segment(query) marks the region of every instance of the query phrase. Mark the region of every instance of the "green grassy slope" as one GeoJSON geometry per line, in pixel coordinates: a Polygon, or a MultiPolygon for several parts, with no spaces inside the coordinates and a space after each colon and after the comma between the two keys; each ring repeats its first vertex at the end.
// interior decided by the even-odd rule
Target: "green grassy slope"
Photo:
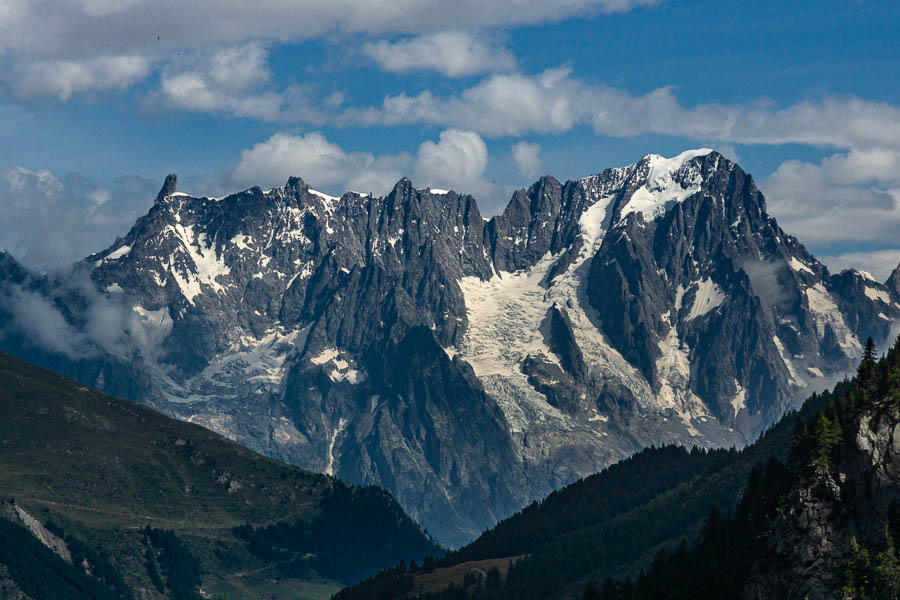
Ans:
{"type": "Polygon", "coordinates": [[[372,558],[356,565],[356,573],[342,573],[344,581],[351,581],[397,561],[440,551],[383,490],[357,488],[268,459],[201,427],[173,420],[148,408],[102,394],[55,373],[25,363],[0,352],[0,496],[9,497],[40,521],[50,520],[65,533],[105,551],[132,589],[158,595],[148,574],[144,526],[174,531],[201,563],[204,591],[233,598],[271,596],[282,598],[323,598],[342,584],[321,575],[330,569],[310,553],[282,552],[277,559],[263,558],[232,531],[245,522],[255,526],[318,523],[320,516],[337,525],[308,529],[334,533],[334,540],[315,540],[317,549],[335,559],[361,552],[372,558]],[[356,530],[371,528],[404,542],[381,547],[375,535],[362,538],[363,547],[347,548],[356,539],[341,532],[341,523],[356,530]]]}

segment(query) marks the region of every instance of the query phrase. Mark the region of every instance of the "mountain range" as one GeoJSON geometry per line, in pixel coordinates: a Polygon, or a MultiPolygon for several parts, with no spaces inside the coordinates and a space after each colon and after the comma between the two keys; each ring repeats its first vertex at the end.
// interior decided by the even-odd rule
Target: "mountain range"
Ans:
{"type": "Polygon", "coordinates": [[[268,192],[255,187],[221,198],[196,197],[177,191],[177,178],[170,174],[151,208],[122,239],[64,271],[42,276],[28,271],[7,254],[0,255],[0,348],[113,394],[140,401],[180,419],[203,425],[268,456],[353,483],[381,485],[441,543],[456,548],[530,502],[655,443],[719,448],[746,445],[813,390],[826,388],[854,367],[865,339],[888,340],[900,314],[900,270],[884,283],[853,269],[833,275],[766,212],[765,198],[741,167],[713,150],[691,150],[669,159],[649,154],[636,163],[563,184],[550,176],[514,193],[503,213],[485,220],[473,197],[448,190],[418,189],[404,178],[383,198],[349,191],[339,198],[317,192],[296,176],[268,192]]]}

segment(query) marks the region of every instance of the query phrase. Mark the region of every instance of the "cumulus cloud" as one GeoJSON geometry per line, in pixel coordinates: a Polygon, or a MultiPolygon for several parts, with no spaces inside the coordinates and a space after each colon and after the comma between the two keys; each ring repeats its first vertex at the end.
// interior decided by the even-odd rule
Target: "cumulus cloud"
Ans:
{"type": "Polygon", "coordinates": [[[587,93],[590,89],[576,79],[570,77],[570,70],[566,68],[549,70],[536,76],[517,74],[493,75],[455,96],[439,97],[426,90],[414,96],[403,93],[385,97],[381,107],[346,111],[345,118],[352,122],[390,125],[416,123],[439,125],[474,131],[487,136],[520,135],[527,132],[556,133],[569,130],[578,123],[586,120],[592,108],[583,104],[592,100],[587,93]]]}
{"type": "Polygon", "coordinates": [[[395,155],[383,155],[375,158],[361,171],[351,174],[344,186],[344,190],[350,190],[377,195],[386,194],[401,178],[409,173],[414,159],[407,153],[400,153],[395,155]]]}
{"type": "Polygon", "coordinates": [[[310,184],[332,190],[364,172],[367,168],[375,163],[375,157],[368,153],[345,152],[342,148],[326,139],[321,133],[313,132],[302,135],[296,135],[280,132],[240,153],[240,158],[232,173],[234,182],[267,186],[282,185],[290,175],[299,175],[310,184]]]}
{"type": "Polygon", "coordinates": [[[477,133],[454,130],[446,130],[440,133],[437,141],[427,140],[421,143],[415,156],[404,153],[377,156],[364,152],[348,152],[318,132],[299,134],[280,132],[242,152],[229,177],[236,185],[252,185],[271,186],[282,185],[290,175],[299,176],[314,188],[335,194],[350,190],[379,195],[388,192],[401,177],[410,176],[418,187],[452,188],[457,191],[486,198],[495,193],[497,186],[483,178],[488,161],[488,150],[482,138],[477,133]]]}
{"type": "Polygon", "coordinates": [[[24,64],[17,75],[18,82],[17,95],[28,97],[48,95],[56,97],[64,101],[69,99],[74,93],[87,90],[100,90],[123,89],[136,82],[144,79],[150,72],[153,61],[147,57],[136,55],[100,56],[80,61],[70,60],[58,60],[38,61],[24,64]]]}
{"type": "Polygon", "coordinates": [[[488,153],[485,143],[476,132],[452,130],[441,131],[438,142],[424,141],[419,148],[415,168],[416,178],[426,185],[437,187],[457,187],[475,184],[481,179],[488,162],[488,153]]]}
{"type": "Polygon", "coordinates": [[[810,245],[824,247],[861,242],[877,247],[889,247],[897,242],[897,233],[900,229],[900,152],[884,149],[871,150],[852,150],[825,158],[818,164],[794,160],[783,163],[763,185],[770,211],[785,229],[810,245]]]}
{"type": "Polygon", "coordinates": [[[138,177],[124,177],[117,180],[112,187],[103,186],[73,172],[60,178],[47,170],[31,170],[18,165],[0,167],[0,203],[4,216],[0,221],[0,248],[7,250],[27,266],[39,270],[49,270],[61,267],[109,245],[117,235],[125,234],[137,218],[150,207],[158,185],[138,177]]]}
{"type": "Polygon", "coordinates": [[[522,175],[526,177],[533,177],[540,174],[541,165],[540,150],[540,145],[522,140],[515,143],[511,148],[511,156],[516,166],[522,175]]]}
{"type": "Polygon", "coordinates": [[[510,51],[491,38],[488,34],[463,31],[449,31],[423,35],[391,42],[384,40],[366,43],[363,50],[383,69],[390,72],[403,73],[420,70],[434,70],[448,77],[460,77],[474,74],[512,70],[517,62],[510,51]]]}
{"type": "Polygon", "coordinates": [[[249,117],[270,121],[279,120],[286,100],[281,93],[262,89],[271,81],[267,50],[256,42],[243,45],[219,48],[206,52],[196,53],[183,60],[167,65],[161,73],[159,91],[149,96],[145,102],[145,108],[171,108],[195,112],[224,112],[235,117],[249,117]]]}

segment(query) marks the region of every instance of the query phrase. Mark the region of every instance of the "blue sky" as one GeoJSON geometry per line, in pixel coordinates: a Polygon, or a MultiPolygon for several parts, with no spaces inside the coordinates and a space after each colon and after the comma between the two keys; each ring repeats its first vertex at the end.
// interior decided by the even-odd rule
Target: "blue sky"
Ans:
{"type": "Polygon", "coordinates": [[[331,194],[355,187],[382,194],[403,174],[419,186],[450,187],[475,195],[486,213],[500,210],[513,191],[547,173],[563,180],[634,162],[647,153],[673,155],[689,147],[711,146],[734,158],[755,177],[778,221],[833,267],[858,266],[883,277],[900,259],[900,54],[894,33],[900,14],[897,2],[712,2],[665,0],[590,0],[493,2],[266,0],[251,4],[222,0],[208,7],[168,0],[10,0],[0,8],[0,209],[8,216],[0,226],[0,244],[33,268],[53,268],[108,245],[148,208],[166,172],[178,171],[183,191],[216,196],[251,185],[278,186],[292,173],[331,194]]]}

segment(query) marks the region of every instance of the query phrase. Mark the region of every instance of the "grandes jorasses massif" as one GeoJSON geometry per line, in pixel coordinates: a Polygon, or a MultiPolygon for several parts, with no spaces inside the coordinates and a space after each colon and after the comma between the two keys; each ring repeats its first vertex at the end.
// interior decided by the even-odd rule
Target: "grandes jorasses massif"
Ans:
{"type": "Polygon", "coordinates": [[[62,274],[39,276],[22,269],[9,255],[0,258],[0,347],[117,395],[146,402],[177,417],[205,425],[268,455],[353,482],[382,484],[443,543],[456,546],[530,501],[650,444],[742,445],[807,393],[852,367],[866,337],[885,341],[900,312],[900,285],[883,285],[860,271],[832,274],[766,213],[765,200],[749,175],[717,152],[699,149],[668,159],[651,154],[634,164],[563,184],[549,176],[514,194],[503,214],[484,220],[473,197],[450,191],[416,188],[405,178],[384,198],[349,192],[338,199],[310,189],[299,177],[267,192],[255,187],[223,198],[198,198],[179,192],[171,175],[153,205],[126,236],[62,274]]]}

